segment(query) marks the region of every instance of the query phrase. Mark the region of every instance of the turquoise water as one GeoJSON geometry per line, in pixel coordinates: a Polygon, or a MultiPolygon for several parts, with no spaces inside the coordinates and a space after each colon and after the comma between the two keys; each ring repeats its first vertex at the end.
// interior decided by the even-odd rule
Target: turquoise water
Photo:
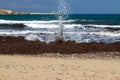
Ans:
{"type": "MultiPolygon", "coordinates": [[[[63,20],[64,27],[63,32],[64,30],[64,35],[66,40],[73,40],[77,42],[91,42],[95,41],[96,42],[100,42],[111,43],[120,41],[120,15],[118,14],[70,14],[67,18],[63,20]]],[[[0,36],[23,36],[28,40],[38,40],[47,42],[56,40],[55,39],[55,36],[58,30],[58,23],[59,23],[58,19],[58,15],[49,15],[45,14],[47,15],[0,15],[0,36]]]]}
{"type": "MultiPolygon", "coordinates": [[[[109,24],[120,24],[120,15],[118,14],[70,14],[69,17],[66,18],[66,20],[76,20],[76,24],[77,22],[78,24],[81,23],[90,23],[91,21],[91,25],[93,20],[94,24],[98,24],[96,23],[101,24],[106,24],[104,23],[109,24]],[[84,21],[81,21],[82,20],[84,21]]],[[[45,21],[50,20],[57,20],[58,19],[58,15],[0,15],[0,19],[9,20],[22,20],[20,21],[29,20],[27,21],[34,20],[44,20],[42,21],[47,20],[45,21]]]]}

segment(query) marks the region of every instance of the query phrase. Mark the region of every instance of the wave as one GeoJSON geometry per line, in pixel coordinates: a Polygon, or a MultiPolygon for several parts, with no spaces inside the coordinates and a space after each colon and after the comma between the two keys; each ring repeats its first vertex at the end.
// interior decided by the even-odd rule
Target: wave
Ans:
{"type": "MultiPolygon", "coordinates": [[[[75,41],[79,43],[84,42],[94,42],[92,41],[98,42],[102,42],[111,43],[115,42],[120,41],[120,31],[114,32],[107,31],[93,32],[78,32],[70,31],[72,32],[67,31],[69,32],[64,32],[65,39],[68,40],[75,41]]],[[[37,30],[39,31],[29,30],[18,31],[16,30],[0,30],[0,36],[16,36],[14,37],[18,36],[22,36],[26,38],[24,39],[35,41],[33,40],[38,40],[46,42],[55,41],[55,36],[57,32],[53,31],[41,31],[37,30]]]]}
{"type": "MultiPolygon", "coordinates": [[[[119,31],[120,29],[120,25],[88,25],[74,24],[64,24],[64,29],[75,29],[79,31],[80,30],[86,30],[86,31],[90,29],[92,30],[90,31],[97,30],[95,31],[100,30],[115,31],[119,31]]],[[[27,28],[31,29],[29,28],[34,29],[55,29],[59,28],[59,25],[57,24],[32,24],[34,23],[26,24],[22,24],[18,23],[20,24],[0,24],[0,29],[27,29],[27,28]]]]}
{"type": "MultiPolygon", "coordinates": [[[[0,20],[0,27],[11,27],[15,28],[19,27],[19,29],[21,25],[21,29],[23,27],[27,27],[30,28],[28,27],[33,28],[58,28],[59,21],[58,20],[44,21],[16,21],[12,20],[14,21],[10,20],[0,20]]],[[[74,20],[64,20],[63,23],[69,23],[73,21],[74,20]]],[[[64,26],[66,27],[64,28],[71,28],[72,26],[71,27],[69,24],[64,26]]],[[[73,26],[74,28],[74,25],[73,26]]]]}
{"type": "MultiPolygon", "coordinates": [[[[58,28],[59,26],[59,21],[57,20],[43,21],[23,21],[9,20],[0,20],[0,27],[6,27],[19,28],[17,27],[21,28],[25,27],[32,28],[58,28]]],[[[120,30],[120,25],[104,25],[90,24],[76,24],[72,22],[78,21],[80,20],[63,20],[64,28],[96,28],[103,29],[116,30],[120,30]]],[[[95,21],[93,20],[88,20],[89,21],[92,22],[90,21],[95,21]]],[[[87,20],[84,20],[82,21],[87,21],[87,20]]]]}
{"type": "MultiPolygon", "coordinates": [[[[34,24],[52,24],[59,23],[59,20],[55,20],[45,21],[40,21],[36,20],[30,21],[23,21],[11,20],[0,20],[0,24],[15,24],[19,23],[20,25],[20,23],[27,24],[33,23],[34,24]]],[[[64,23],[75,21],[76,20],[63,20],[63,24],[64,23]]]]}
{"type": "Polygon", "coordinates": [[[116,21],[112,21],[102,20],[96,20],[84,19],[80,19],[82,20],[79,19],[77,20],[75,20],[70,23],[79,24],[90,24],[103,25],[120,25],[120,22],[116,21]]]}
{"type": "MultiPolygon", "coordinates": [[[[59,22],[58,20],[44,21],[18,21],[12,20],[14,21],[10,20],[0,20],[0,36],[22,36],[26,38],[24,39],[31,40],[38,40],[47,42],[51,41],[55,41],[55,36],[58,31],[58,29],[57,29],[59,26],[58,22],[59,22]]],[[[64,34],[66,40],[70,40],[78,42],[94,42],[92,41],[99,42],[103,42],[110,43],[120,41],[120,25],[105,25],[89,24],[76,24],[71,22],[73,22],[76,20],[64,20],[63,23],[64,21],[64,26],[63,30],[64,34]]]]}
{"type": "Polygon", "coordinates": [[[105,29],[103,30],[114,31],[119,31],[120,29],[120,25],[84,25],[84,27],[90,29],[88,28],[99,29],[103,29],[101,30],[105,29]]]}
{"type": "MultiPolygon", "coordinates": [[[[21,26],[22,27],[26,27],[30,28],[28,27],[33,28],[58,28],[59,26],[58,27],[59,21],[58,20],[44,21],[19,21],[5,20],[0,20],[0,27],[16,27],[16,28],[21,26]]],[[[79,26],[81,25],[73,24],[67,24],[69,23],[75,20],[64,20],[63,23],[68,23],[63,26],[66,28],[73,28],[75,26],[79,26]]]]}

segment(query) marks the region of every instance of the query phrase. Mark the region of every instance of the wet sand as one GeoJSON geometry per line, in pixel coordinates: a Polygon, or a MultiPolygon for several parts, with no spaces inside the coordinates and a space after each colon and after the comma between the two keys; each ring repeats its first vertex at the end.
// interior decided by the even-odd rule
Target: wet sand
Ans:
{"type": "Polygon", "coordinates": [[[120,59],[115,59],[105,58],[103,59],[99,58],[97,59],[93,58],[91,59],[83,57],[84,58],[80,58],[64,57],[43,57],[39,56],[23,55],[0,55],[0,80],[120,80],[120,59]]]}

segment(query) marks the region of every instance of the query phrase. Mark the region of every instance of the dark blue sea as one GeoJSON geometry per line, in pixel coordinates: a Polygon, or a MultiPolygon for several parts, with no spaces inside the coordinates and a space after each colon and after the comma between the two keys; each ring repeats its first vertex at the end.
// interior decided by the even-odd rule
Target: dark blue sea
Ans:
{"type": "MultiPolygon", "coordinates": [[[[79,43],[86,42],[97,42],[112,43],[120,41],[120,14],[71,14],[64,18],[62,22],[63,22],[64,27],[63,28],[64,36],[66,41],[68,40],[75,41],[79,43]]],[[[58,32],[59,24],[58,15],[56,14],[49,14],[51,15],[45,14],[37,14],[35,15],[0,15],[0,36],[15,36],[13,37],[21,36],[25,37],[25,39],[34,41],[35,40],[39,40],[44,42],[48,42],[55,41],[55,37],[57,32],[58,32]]]]}

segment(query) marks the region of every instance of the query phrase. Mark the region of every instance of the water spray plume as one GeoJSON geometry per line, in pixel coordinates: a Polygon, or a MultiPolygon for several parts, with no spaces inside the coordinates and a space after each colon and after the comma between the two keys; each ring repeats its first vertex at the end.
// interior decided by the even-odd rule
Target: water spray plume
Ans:
{"type": "Polygon", "coordinates": [[[62,16],[59,16],[59,25],[58,32],[56,37],[56,41],[64,41],[63,29],[64,25],[62,23],[62,16]]]}
{"type": "Polygon", "coordinates": [[[59,25],[58,32],[56,37],[56,41],[65,41],[64,35],[63,32],[63,28],[64,26],[62,20],[63,22],[63,18],[64,20],[67,16],[68,11],[67,10],[67,4],[65,0],[58,0],[59,4],[58,9],[59,16],[58,14],[59,23],[58,27],[59,25]]]}

